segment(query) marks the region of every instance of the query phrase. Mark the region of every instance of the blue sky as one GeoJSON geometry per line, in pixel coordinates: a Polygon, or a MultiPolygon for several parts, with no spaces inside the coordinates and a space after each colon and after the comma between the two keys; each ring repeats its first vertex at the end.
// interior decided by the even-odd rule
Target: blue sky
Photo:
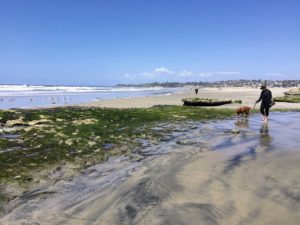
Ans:
{"type": "Polygon", "coordinates": [[[119,83],[138,83],[158,81],[205,81],[235,79],[300,79],[300,1],[296,0],[153,0],[6,0],[0,0],[0,83],[35,84],[113,85],[119,83]]]}

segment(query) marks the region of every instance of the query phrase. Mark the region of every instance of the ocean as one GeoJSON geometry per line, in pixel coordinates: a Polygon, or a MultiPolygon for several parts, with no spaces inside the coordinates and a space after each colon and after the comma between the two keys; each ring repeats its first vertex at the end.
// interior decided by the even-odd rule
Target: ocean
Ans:
{"type": "Polygon", "coordinates": [[[56,106],[65,106],[88,102],[97,101],[103,99],[108,99],[127,98],[143,96],[168,95],[178,91],[178,88],[171,88],[155,87],[147,88],[125,87],[113,87],[79,86],[47,86],[25,85],[0,85],[0,109],[23,108],[34,108],[56,106]]]}

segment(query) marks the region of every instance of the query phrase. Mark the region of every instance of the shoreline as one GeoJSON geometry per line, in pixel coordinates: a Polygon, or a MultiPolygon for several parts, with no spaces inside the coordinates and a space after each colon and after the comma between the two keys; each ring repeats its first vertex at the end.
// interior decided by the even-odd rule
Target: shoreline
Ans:
{"type": "MultiPolygon", "coordinates": [[[[242,104],[235,103],[218,106],[216,108],[226,108],[233,109],[238,107],[242,105],[253,107],[254,103],[259,97],[261,91],[257,88],[241,87],[236,87],[214,88],[210,87],[204,88],[199,88],[199,91],[197,95],[194,92],[194,87],[187,87],[183,88],[179,88],[178,92],[171,93],[167,94],[157,95],[142,96],[122,97],[110,99],[100,99],[83,103],[68,104],[62,105],[56,105],[54,104],[46,106],[40,106],[28,107],[5,109],[0,110],[22,109],[27,110],[27,109],[34,110],[51,108],[64,107],[77,107],[75,106],[84,107],[111,108],[127,109],[132,108],[149,108],[158,105],[167,105],[182,106],[183,104],[182,99],[191,97],[221,99],[242,100],[242,104]]],[[[296,109],[300,108],[300,103],[276,102],[276,105],[271,108],[278,109],[296,109]]],[[[274,97],[279,97],[284,96],[284,92],[288,91],[290,88],[277,88],[270,88],[274,97]]]]}
{"type": "MultiPolygon", "coordinates": [[[[186,91],[179,93],[175,93],[165,96],[152,96],[140,97],[124,98],[104,100],[95,101],[81,104],[75,104],[78,106],[89,107],[112,108],[149,108],[158,105],[174,105],[179,106],[183,105],[181,99],[186,98],[193,97],[206,98],[225,99],[238,100],[242,100],[242,104],[228,104],[216,107],[219,108],[226,108],[233,109],[242,105],[246,105],[252,107],[257,99],[259,98],[260,93],[260,89],[239,87],[235,88],[224,88],[220,89],[216,88],[200,88],[197,96],[194,92],[194,89],[190,87],[186,89],[186,91]]],[[[300,108],[300,103],[296,103],[276,102],[276,105],[272,108],[277,109],[296,109],[300,108]]],[[[271,90],[274,98],[275,97],[283,96],[285,91],[290,90],[287,88],[273,88],[269,90],[271,90]]]]}
{"type": "Polygon", "coordinates": [[[182,88],[178,89],[166,88],[147,88],[120,90],[117,88],[111,88],[113,89],[100,92],[94,91],[71,92],[51,93],[37,93],[25,94],[15,95],[17,94],[2,96],[0,94],[0,109],[19,108],[27,109],[32,108],[45,108],[69,106],[87,103],[105,99],[109,100],[113,99],[128,98],[147,96],[162,96],[170,94],[174,92],[181,92],[182,88]]]}

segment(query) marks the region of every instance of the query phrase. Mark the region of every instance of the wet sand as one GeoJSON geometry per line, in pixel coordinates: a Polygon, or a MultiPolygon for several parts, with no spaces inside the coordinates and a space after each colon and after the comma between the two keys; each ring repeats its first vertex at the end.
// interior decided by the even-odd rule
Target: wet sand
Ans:
{"type": "MultiPolygon", "coordinates": [[[[259,98],[261,90],[259,88],[255,89],[256,88],[238,87],[234,88],[230,87],[231,88],[224,88],[220,89],[216,88],[200,88],[199,92],[196,96],[193,88],[186,88],[185,90],[181,90],[180,93],[175,93],[170,95],[164,96],[153,96],[143,97],[125,98],[106,100],[102,100],[81,104],[79,105],[84,106],[102,107],[111,108],[146,108],[151,107],[155,105],[183,105],[182,98],[194,97],[205,98],[225,99],[238,100],[242,100],[242,105],[253,107],[255,101],[259,98]]],[[[300,103],[292,103],[278,102],[273,108],[300,108],[300,103]]],[[[274,97],[284,96],[284,92],[290,90],[285,88],[270,88],[274,97]]],[[[228,105],[217,106],[224,108],[235,108],[240,106],[240,104],[226,104],[228,105]]],[[[259,108],[258,104],[256,107],[259,108]]]]}
{"type": "Polygon", "coordinates": [[[99,224],[167,224],[246,225],[250,224],[261,225],[294,225],[300,222],[300,157],[299,144],[300,120],[299,113],[272,113],[271,118],[268,125],[263,124],[257,114],[245,119],[233,119],[206,123],[192,122],[177,124],[161,124],[155,129],[163,129],[174,126],[175,132],[165,137],[160,143],[153,145],[145,142],[143,147],[134,150],[131,157],[117,157],[99,165],[92,166],[73,179],[56,181],[53,185],[41,188],[26,194],[12,202],[12,211],[0,220],[0,224],[99,224]]]}

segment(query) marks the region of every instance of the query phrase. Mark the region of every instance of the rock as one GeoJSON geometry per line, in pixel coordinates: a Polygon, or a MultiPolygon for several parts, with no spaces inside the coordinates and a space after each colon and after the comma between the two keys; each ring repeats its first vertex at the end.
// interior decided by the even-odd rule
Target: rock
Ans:
{"type": "Polygon", "coordinates": [[[233,134],[239,134],[240,132],[240,130],[234,129],[232,129],[231,132],[233,134]]]}
{"type": "Polygon", "coordinates": [[[114,144],[110,143],[106,143],[102,145],[102,148],[105,150],[111,150],[114,146],[114,144]]]}
{"type": "Polygon", "coordinates": [[[97,144],[97,142],[93,141],[88,141],[88,146],[91,147],[97,144]]]}
{"type": "Polygon", "coordinates": [[[28,122],[28,125],[31,126],[37,125],[46,124],[52,121],[46,119],[42,119],[40,120],[35,120],[28,122]]]}
{"type": "Polygon", "coordinates": [[[178,118],[185,119],[186,117],[186,116],[172,115],[174,118],[178,118]]]}
{"type": "Polygon", "coordinates": [[[108,161],[109,157],[108,153],[107,155],[106,153],[103,158],[103,161],[108,161]]]}
{"type": "Polygon", "coordinates": [[[73,124],[78,125],[87,125],[94,124],[99,120],[92,118],[93,119],[89,118],[86,118],[88,119],[77,120],[73,121],[73,124]]]}
{"type": "Polygon", "coordinates": [[[218,105],[228,104],[232,103],[232,100],[228,100],[226,99],[222,100],[218,99],[200,98],[183,98],[182,101],[183,101],[185,106],[220,106],[218,105]]]}
{"type": "Polygon", "coordinates": [[[135,162],[143,160],[145,157],[139,154],[136,154],[132,153],[129,155],[129,159],[132,161],[136,161],[135,162]]]}
{"type": "Polygon", "coordinates": [[[21,118],[14,120],[10,120],[6,121],[6,126],[10,127],[18,125],[24,126],[25,124],[27,127],[28,123],[27,125],[23,120],[23,118],[21,118]]]}
{"type": "Polygon", "coordinates": [[[94,162],[90,161],[85,161],[84,165],[86,166],[84,167],[89,167],[95,164],[94,162]]]}
{"type": "Polygon", "coordinates": [[[176,144],[181,145],[194,145],[197,143],[191,140],[180,140],[176,142],[176,144]]]}
{"type": "Polygon", "coordinates": [[[65,142],[66,145],[71,146],[73,143],[73,141],[69,139],[68,138],[65,142]]]}

